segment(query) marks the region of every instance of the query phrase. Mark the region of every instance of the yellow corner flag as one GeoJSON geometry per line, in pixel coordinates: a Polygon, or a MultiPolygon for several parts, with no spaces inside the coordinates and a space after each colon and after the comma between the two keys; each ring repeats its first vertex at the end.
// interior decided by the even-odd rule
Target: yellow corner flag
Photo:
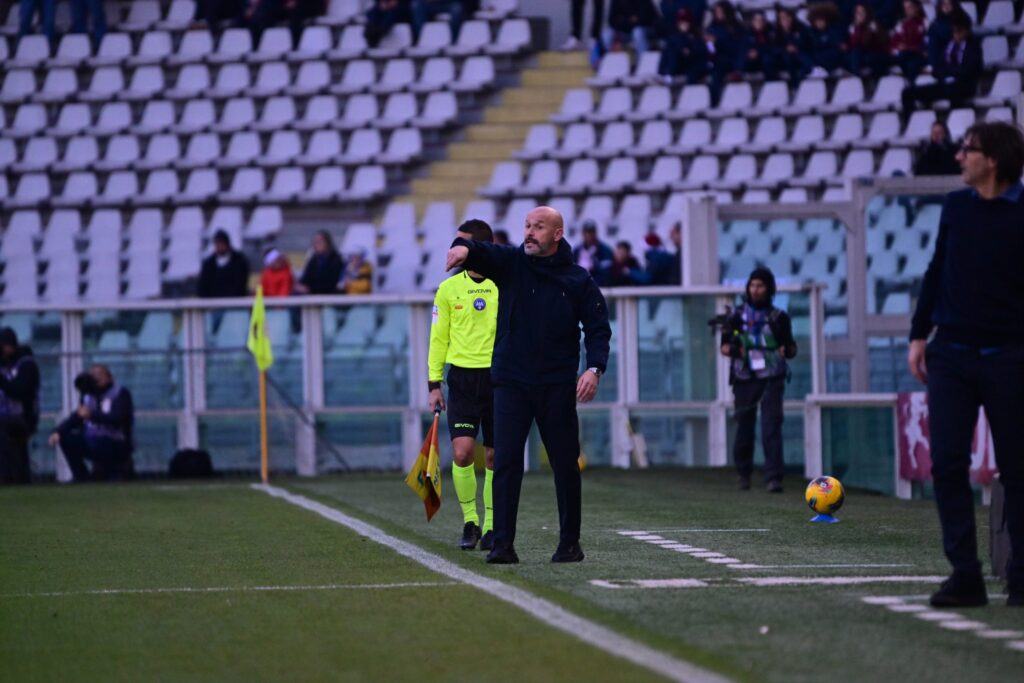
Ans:
{"type": "Polygon", "coordinates": [[[426,436],[416,460],[405,480],[407,484],[423,501],[428,522],[441,507],[441,480],[438,431],[439,427],[439,412],[435,412],[433,423],[426,436]]]}
{"type": "Polygon", "coordinates": [[[266,334],[265,311],[262,287],[258,287],[252,309],[247,343],[247,347],[254,357],[256,364],[260,371],[266,371],[273,363],[273,355],[270,341],[266,334]]]}

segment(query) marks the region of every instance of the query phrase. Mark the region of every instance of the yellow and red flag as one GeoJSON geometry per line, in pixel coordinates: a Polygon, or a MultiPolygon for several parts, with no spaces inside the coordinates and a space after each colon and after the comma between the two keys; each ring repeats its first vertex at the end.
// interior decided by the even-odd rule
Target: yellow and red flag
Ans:
{"type": "Polygon", "coordinates": [[[441,506],[441,478],[439,448],[439,412],[435,412],[433,423],[428,432],[415,462],[405,480],[408,486],[420,497],[424,504],[428,523],[441,506]]]}

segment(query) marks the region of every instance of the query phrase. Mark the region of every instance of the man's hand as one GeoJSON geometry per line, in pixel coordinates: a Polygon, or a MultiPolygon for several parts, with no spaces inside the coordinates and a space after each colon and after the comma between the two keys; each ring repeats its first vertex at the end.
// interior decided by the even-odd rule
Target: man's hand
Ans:
{"type": "Polygon", "coordinates": [[[429,407],[432,412],[438,409],[442,410],[446,410],[446,405],[441,388],[430,390],[428,402],[429,407]]]}
{"type": "Polygon", "coordinates": [[[720,348],[721,354],[726,357],[731,357],[732,353],[731,349],[731,345],[727,344],[722,344],[720,348]]]}
{"type": "Polygon", "coordinates": [[[451,248],[447,254],[446,267],[446,272],[462,265],[468,256],[469,251],[467,247],[459,245],[451,248]]]}
{"type": "Polygon", "coordinates": [[[925,356],[926,350],[926,340],[912,340],[909,345],[908,358],[908,363],[911,374],[922,384],[927,384],[927,372],[925,356]]]}
{"type": "Polygon", "coordinates": [[[593,399],[597,391],[599,383],[599,379],[597,375],[587,369],[580,376],[577,383],[577,390],[576,394],[578,402],[585,403],[593,399]]]}
{"type": "Polygon", "coordinates": [[[60,437],[58,432],[54,432],[50,434],[47,442],[50,447],[56,447],[59,443],[60,437]]]}
{"type": "Polygon", "coordinates": [[[77,415],[84,420],[88,419],[91,413],[88,408],[84,405],[80,405],[77,409],[77,415]]]}

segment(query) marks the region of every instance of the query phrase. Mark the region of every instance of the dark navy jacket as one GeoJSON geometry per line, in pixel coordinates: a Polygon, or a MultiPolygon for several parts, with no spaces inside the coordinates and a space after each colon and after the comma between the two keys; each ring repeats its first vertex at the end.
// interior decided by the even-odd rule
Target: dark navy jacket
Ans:
{"type": "Polygon", "coordinates": [[[468,247],[470,253],[462,266],[493,280],[499,289],[498,323],[491,368],[492,381],[496,384],[507,383],[545,385],[575,382],[580,365],[580,325],[585,336],[587,367],[596,367],[604,373],[607,366],[611,333],[606,302],[599,288],[586,270],[574,264],[571,249],[565,240],[559,241],[557,253],[549,257],[528,256],[522,248],[466,240],[458,237],[452,244],[468,247]]]}

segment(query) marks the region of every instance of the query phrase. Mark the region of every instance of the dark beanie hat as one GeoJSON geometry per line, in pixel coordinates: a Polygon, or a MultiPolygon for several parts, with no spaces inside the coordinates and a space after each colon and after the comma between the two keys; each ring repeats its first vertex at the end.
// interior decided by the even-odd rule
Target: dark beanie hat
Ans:
{"type": "Polygon", "coordinates": [[[750,274],[744,291],[749,292],[749,287],[752,280],[759,280],[763,282],[767,288],[770,301],[776,295],[776,283],[774,275],[771,270],[766,267],[757,267],[750,274]]]}
{"type": "Polygon", "coordinates": [[[16,333],[11,327],[5,327],[0,330],[0,346],[9,346],[18,347],[18,341],[16,333]]]}

